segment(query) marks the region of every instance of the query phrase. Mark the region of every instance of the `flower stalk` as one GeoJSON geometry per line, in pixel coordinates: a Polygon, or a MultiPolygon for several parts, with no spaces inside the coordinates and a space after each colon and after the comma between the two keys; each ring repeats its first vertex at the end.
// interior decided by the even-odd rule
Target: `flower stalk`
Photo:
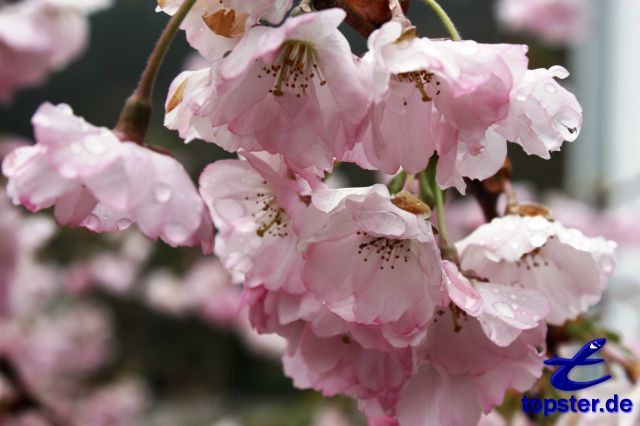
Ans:
{"type": "Polygon", "coordinates": [[[159,70],[181,24],[197,0],[186,0],[167,24],[156,44],[150,56],[137,87],[134,92],[126,101],[115,129],[121,138],[142,145],[148,128],[152,112],[152,95],[159,70]]]}
{"type": "Polygon", "coordinates": [[[422,174],[424,177],[420,180],[421,192],[430,194],[436,212],[438,233],[442,258],[459,265],[459,256],[456,248],[449,238],[445,218],[444,193],[440,188],[436,179],[438,156],[434,155],[431,159],[427,168],[422,174]],[[425,189],[421,188],[425,185],[425,189]]]}
{"type": "Polygon", "coordinates": [[[456,27],[451,19],[446,12],[440,5],[436,0],[423,0],[425,4],[432,8],[438,16],[446,29],[449,33],[453,41],[459,41],[462,39],[456,27]]]}

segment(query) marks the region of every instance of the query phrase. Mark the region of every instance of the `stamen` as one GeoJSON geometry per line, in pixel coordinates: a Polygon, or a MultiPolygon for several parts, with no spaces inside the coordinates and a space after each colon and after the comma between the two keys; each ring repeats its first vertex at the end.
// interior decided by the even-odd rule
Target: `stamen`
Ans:
{"type": "Polygon", "coordinates": [[[296,40],[289,40],[284,43],[276,59],[273,64],[262,68],[263,73],[258,74],[257,78],[262,78],[264,75],[275,78],[275,82],[273,88],[269,91],[275,96],[284,96],[286,90],[289,89],[299,98],[303,95],[307,95],[307,90],[312,79],[319,79],[319,86],[324,86],[326,82],[316,62],[316,54],[315,50],[311,44],[307,42],[296,40]]]}
{"type": "MultiPolygon", "coordinates": [[[[428,93],[427,94],[426,86],[432,82],[434,78],[434,74],[429,72],[425,70],[419,70],[421,71],[416,71],[404,73],[397,75],[398,80],[402,82],[410,82],[414,84],[419,91],[421,95],[421,100],[424,102],[428,102],[432,100],[428,93]]],[[[440,93],[439,89],[436,94],[440,93]]],[[[439,85],[439,81],[435,84],[439,85]]]]}
{"type": "Polygon", "coordinates": [[[244,197],[247,202],[253,198],[256,209],[251,215],[258,226],[255,233],[262,238],[266,236],[281,237],[288,237],[289,218],[286,213],[277,203],[274,196],[270,194],[258,193],[253,197],[244,197]]]}
{"type": "MultiPolygon", "coordinates": [[[[396,261],[404,261],[406,264],[409,260],[409,255],[411,251],[409,240],[404,240],[390,239],[382,237],[372,237],[369,241],[358,245],[358,254],[364,255],[363,261],[368,263],[370,255],[379,256],[381,261],[380,270],[384,270],[386,266],[393,270],[396,268],[396,261]]],[[[362,235],[366,237],[367,233],[363,231],[358,231],[356,235],[362,235]]]]}

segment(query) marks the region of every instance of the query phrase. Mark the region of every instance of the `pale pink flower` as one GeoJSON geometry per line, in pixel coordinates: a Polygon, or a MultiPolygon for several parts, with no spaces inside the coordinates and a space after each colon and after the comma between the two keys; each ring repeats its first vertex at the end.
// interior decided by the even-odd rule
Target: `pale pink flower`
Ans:
{"type": "MultiPolygon", "coordinates": [[[[181,25],[191,46],[198,50],[204,57],[210,60],[218,59],[237,45],[248,29],[257,24],[262,20],[275,24],[279,23],[292,6],[292,0],[198,0],[189,12],[181,25]]],[[[174,14],[185,0],[158,0],[157,11],[162,11],[170,15],[174,14]]]]}
{"type": "Polygon", "coordinates": [[[443,261],[444,272],[443,277],[444,288],[447,294],[441,304],[446,305],[448,299],[468,315],[477,318],[486,336],[495,344],[502,347],[510,345],[523,331],[535,328],[542,324],[549,311],[549,303],[544,294],[537,290],[529,288],[521,288],[499,283],[473,278],[467,278],[459,271],[456,265],[448,261],[443,261]]]}
{"type": "Polygon", "coordinates": [[[543,293],[549,302],[550,310],[547,320],[550,324],[560,325],[582,313],[599,301],[615,266],[615,243],[601,238],[587,238],[578,230],[565,228],[560,223],[551,221],[542,216],[529,216],[507,215],[481,227],[456,245],[461,254],[461,270],[472,272],[482,278],[524,289],[536,289],[543,293]]]}
{"type": "MultiPolygon", "coordinates": [[[[358,336],[345,322],[329,311],[320,303],[307,295],[301,296],[292,295],[281,292],[270,292],[261,287],[249,290],[246,294],[250,308],[251,321],[260,333],[277,333],[286,338],[288,342],[288,347],[283,360],[286,374],[292,378],[295,386],[302,389],[311,388],[321,391],[327,396],[342,394],[350,396],[392,413],[396,410],[394,406],[397,392],[412,371],[412,354],[409,348],[398,349],[392,347],[388,352],[365,347],[357,340],[358,336]]],[[[380,417],[380,413],[374,413],[372,417],[380,417]]]]}
{"type": "Polygon", "coordinates": [[[98,253],[85,260],[73,264],[64,270],[64,283],[65,291],[75,294],[81,294],[93,289],[98,288],[117,295],[124,296],[130,294],[142,267],[144,262],[150,254],[153,245],[149,241],[137,233],[111,234],[122,239],[112,238],[111,243],[120,245],[116,252],[105,251],[98,253]]]}
{"type": "Polygon", "coordinates": [[[528,34],[537,37],[550,44],[559,45],[575,44],[585,39],[587,34],[590,18],[589,2],[585,0],[499,0],[496,6],[498,20],[508,31],[528,34]]]}
{"type": "Polygon", "coordinates": [[[495,126],[495,130],[507,140],[516,143],[521,146],[527,154],[534,155],[546,159],[550,159],[550,152],[559,151],[564,141],[572,142],[576,140],[580,133],[583,121],[581,106],[573,94],[558,84],[557,79],[564,79],[569,76],[569,72],[561,66],[554,66],[548,69],[527,70],[520,80],[515,84],[512,92],[508,116],[495,126]]]}
{"type": "Polygon", "coordinates": [[[456,186],[461,192],[465,186],[463,178],[484,179],[495,173],[503,163],[506,156],[506,144],[501,140],[494,142],[495,137],[489,130],[492,126],[507,117],[513,85],[525,73],[527,66],[526,50],[517,45],[479,44],[473,41],[436,41],[416,37],[409,31],[403,29],[400,23],[391,21],[369,37],[369,51],[360,62],[360,72],[369,83],[375,96],[374,106],[369,117],[369,127],[362,141],[367,158],[371,164],[386,173],[395,173],[400,167],[412,174],[423,170],[434,153],[439,154],[438,181],[442,187],[456,186]]]}
{"type": "Polygon", "coordinates": [[[386,187],[382,185],[356,190],[327,190],[314,193],[312,199],[313,206],[329,215],[323,227],[308,238],[308,245],[304,254],[303,280],[307,289],[333,312],[345,321],[384,328],[383,333],[392,345],[404,346],[413,342],[426,332],[426,327],[438,302],[441,283],[441,269],[440,254],[429,222],[423,213],[406,211],[395,205],[386,187]]]}
{"type": "MultiPolygon", "coordinates": [[[[213,128],[210,118],[197,114],[198,109],[205,102],[209,92],[211,68],[207,68],[190,71],[185,71],[178,75],[171,84],[165,105],[165,115],[164,124],[167,128],[178,131],[179,135],[188,143],[195,139],[199,139],[213,143],[230,152],[235,152],[242,148],[251,151],[260,151],[261,147],[252,135],[242,136],[231,133],[226,125],[213,128]]],[[[219,67],[219,62],[210,67],[219,67]]]]}
{"type": "Polygon", "coordinates": [[[230,275],[223,268],[218,259],[204,259],[194,264],[182,278],[174,275],[165,270],[157,270],[146,279],[146,297],[151,306],[174,315],[197,314],[207,321],[219,326],[228,326],[237,321],[240,302],[240,289],[232,284],[230,275]]]}
{"type": "Polygon", "coordinates": [[[204,204],[182,165],[170,156],[158,153],[131,142],[123,142],[110,130],[93,126],[74,114],[68,105],[54,106],[48,103],[41,106],[33,118],[37,143],[33,146],[17,149],[3,161],[3,172],[9,179],[7,191],[15,203],[23,205],[33,212],[53,206],[58,223],[73,226],[83,226],[95,232],[111,232],[124,230],[135,222],[143,234],[151,239],[159,238],[171,245],[201,245],[204,252],[211,252],[213,243],[212,227],[204,204]]]}
{"type": "MultiPolygon", "coordinates": [[[[352,147],[363,131],[363,120],[369,106],[369,95],[359,75],[348,42],[337,28],[346,15],[341,9],[331,9],[289,18],[278,28],[259,26],[250,29],[237,47],[217,65],[212,66],[212,85],[206,102],[199,109],[198,114],[208,117],[214,127],[227,126],[229,131],[238,136],[253,136],[262,150],[284,155],[298,167],[316,166],[322,169],[330,169],[335,158],[340,158],[352,147]]],[[[242,146],[248,150],[256,150],[251,146],[242,146]]]]}
{"type": "Polygon", "coordinates": [[[100,388],[85,397],[75,401],[74,407],[70,409],[74,424],[82,425],[105,426],[132,426],[142,424],[143,414],[148,398],[143,384],[133,380],[124,380],[100,388]]]}
{"type": "Polygon", "coordinates": [[[522,392],[528,390],[542,374],[545,340],[545,333],[542,327],[524,332],[507,347],[498,347],[486,337],[478,322],[471,318],[461,320],[461,329],[456,332],[449,318],[443,317],[431,327],[427,338],[417,354],[417,370],[400,392],[397,404],[398,421],[401,425],[414,426],[437,424],[456,426],[477,425],[482,413],[489,413],[491,409],[501,404],[507,390],[512,388],[522,392]]]}
{"type": "Polygon", "coordinates": [[[88,23],[86,15],[110,5],[110,0],[25,0],[0,6],[0,103],[10,101],[16,90],[41,84],[52,72],[63,68],[84,50],[88,37],[88,23]]]}
{"type": "Polygon", "coordinates": [[[269,289],[285,288],[289,291],[299,293],[303,291],[299,275],[302,262],[302,256],[298,247],[299,239],[293,220],[306,206],[301,197],[309,194],[311,190],[307,181],[295,177],[279,155],[242,153],[247,160],[222,160],[208,166],[200,177],[200,192],[208,207],[218,231],[216,239],[216,252],[224,265],[233,275],[235,281],[244,281],[247,286],[265,285],[269,289]]]}

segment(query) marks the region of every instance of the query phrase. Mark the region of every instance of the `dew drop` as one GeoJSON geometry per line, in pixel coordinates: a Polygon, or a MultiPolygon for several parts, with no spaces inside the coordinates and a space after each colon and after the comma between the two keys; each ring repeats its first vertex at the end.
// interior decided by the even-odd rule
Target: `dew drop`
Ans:
{"type": "Polygon", "coordinates": [[[94,137],[89,137],[85,138],[83,142],[83,146],[86,151],[94,155],[100,155],[104,154],[107,150],[107,146],[101,138],[97,136],[92,136],[94,137]]]}
{"type": "Polygon", "coordinates": [[[535,247],[540,247],[546,243],[547,237],[543,234],[538,234],[535,234],[530,237],[530,243],[535,247]]]}
{"type": "Polygon", "coordinates": [[[466,41],[460,44],[460,52],[465,55],[472,55],[478,52],[479,48],[477,42],[473,41],[469,40],[471,41],[466,41]]]}
{"type": "Polygon", "coordinates": [[[121,231],[125,230],[126,229],[130,226],[131,226],[132,222],[131,220],[127,218],[122,218],[124,219],[119,219],[116,223],[117,228],[121,231]]]}
{"type": "Polygon", "coordinates": [[[177,224],[173,223],[175,224],[170,224],[166,225],[164,230],[169,242],[176,243],[181,243],[185,241],[188,236],[188,232],[182,224],[177,224]]]}
{"type": "Polygon", "coordinates": [[[493,304],[493,306],[497,313],[502,316],[506,318],[511,319],[515,318],[515,315],[513,309],[507,304],[503,302],[498,302],[493,304]]]}
{"type": "Polygon", "coordinates": [[[172,193],[171,189],[168,186],[164,184],[159,184],[155,187],[154,192],[154,194],[157,201],[161,203],[165,203],[169,201],[171,199],[172,193]]]}
{"type": "Polygon", "coordinates": [[[549,93],[554,93],[558,90],[557,89],[554,84],[550,83],[547,83],[545,86],[545,90],[549,93]]]}
{"type": "Polygon", "coordinates": [[[550,223],[544,217],[540,216],[535,216],[528,221],[528,225],[529,229],[534,230],[532,231],[542,230],[548,227],[550,223]]]}
{"type": "Polygon", "coordinates": [[[98,229],[100,225],[100,220],[96,215],[92,214],[86,218],[85,224],[87,228],[93,231],[94,230],[98,229]]]}
{"type": "Polygon", "coordinates": [[[608,274],[612,272],[614,268],[614,262],[612,258],[608,256],[603,256],[605,257],[602,257],[599,263],[601,268],[604,273],[608,274]]]}
{"type": "Polygon", "coordinates": [[[524,102],[526,101],[528,97],[527,96],[523,94],[518,94],[520,95],[517,95],[516,99],[520,102],[524,102]]]}

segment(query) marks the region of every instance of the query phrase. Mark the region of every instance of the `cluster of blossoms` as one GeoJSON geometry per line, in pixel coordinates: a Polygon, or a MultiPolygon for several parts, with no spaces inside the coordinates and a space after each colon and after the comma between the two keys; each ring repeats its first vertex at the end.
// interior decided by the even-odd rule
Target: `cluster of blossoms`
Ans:
{"type": "Polygon", "coordinates": [[[90,384],[90,376],[109,362],[113,345],[109,317],[105,311],[92,304],[79,303],[76,299],[65,296],[63,271],[56,265],[40,261],[36,258],[37,252],[54,234],[55,224],[46,217],[24,218],[2,198],[0,205],[0,425],[43,426],[53,424],[102,425],[127,426],[139,423],[146,401],[145,388],[136,379],[123,379],[97,386],[90,384]]]}
{"type": "MultiPolygon", "coordinates": [[[[527,46],[421,38],[395,2],[391,2],[391,20],[369,35],[367,53],[357,58],[338,28],[347,15],[341,8],[314,11],[306,1],[284,20],[292,4],[282,0],[197,0],[172,0],[159,2],[159,9],[180,18],[189,41],[208,61],[203,69],[181,73],[171,86],[166,104],[165,125],[187,140],[202,139],[239,155],[238,159],[217,161],[203,170],[197,190],[182,166],[169,155],[144,145],[121,125],[116,131],[94,126],[74,115],[69,106],[43,104],[33,117],[36,145],[15,149],[2,164],[11,199],[33,211],[53,207],[57,222],[98,232],[120,231],[135,223],[145,236],[176,246],[201,246],[205,254],[214,251],[235,282],[244,284],[240,302],[247,307],[251,323],[260,333],[275,333],[287,341],[283,367],[297,387],[353,397],[372,425],[473,425],[502,402],[507,390],[527,391],[542,374],[547,324],[559,325],[582,314],[599,300],[615,265],[615,243],[562,226],[544,207],[511,204],[505,215],[482,225],[454,245],[447,237],[441,189],[454,188],[464,194],[468,181],[488,179],[500,171],[507,157],[507,141],[521,146],[526,153],[547,159],[567,141],[576,140],[582,125],[582,109],[574,96],[557,82],[569,76],[565,68],[528,69],[527,46]],[[362,188],[329,188],[324,179],[340,161],[402,177],[401,189],[379,185],[362,188]]],[[[197,300],[174,301],[203,309],[197,300]]]]}
{"type": "Polygon", "coordinates": [[[0,104],[11,100],[16,90],[38,85],[54,71],[63,68],[80,54],[85,48],[88,37],[88,28],[87,15],[111,5],[111,0],[86,0],[80,1],[58,0],[19,0],[0,2],[0,104]]]}

